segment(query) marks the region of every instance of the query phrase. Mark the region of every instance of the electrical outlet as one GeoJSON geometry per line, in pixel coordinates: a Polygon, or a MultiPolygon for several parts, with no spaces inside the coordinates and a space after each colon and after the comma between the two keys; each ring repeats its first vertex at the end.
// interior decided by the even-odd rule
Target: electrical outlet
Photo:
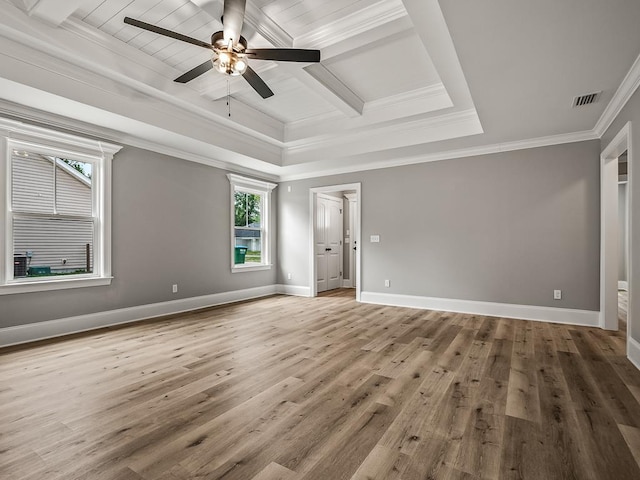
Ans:
{"type": "Polygon", "coordinates": [[[370,238],[370,242],[373,243],[379,243],[380,241],[380,236],[378,235],[371,235],[370,238]]]}
{"type": "Polygon", "coordinates": [[[562,298],[562,294],[561,290],[554,290],[554,299],[556,300],[560,300],[562,298]]]}
{"type": "Polygon", "coordinates": [[[390,287],[390,281],[389,279],[385,279],[384,283],[385,285],[385,287],[390,287]]]}
{"type": "Polygon", "coordinates": [[[292,273],[289,272],[287,275],[287,279],[290,280],[292,279],[292,273]]]}
{"type": "Polygon", "coordinates": [[[173,284],[172,287],[172,293],[174,293],[174,294],[178,292],[178,286],[177,284],[173,284]]]}

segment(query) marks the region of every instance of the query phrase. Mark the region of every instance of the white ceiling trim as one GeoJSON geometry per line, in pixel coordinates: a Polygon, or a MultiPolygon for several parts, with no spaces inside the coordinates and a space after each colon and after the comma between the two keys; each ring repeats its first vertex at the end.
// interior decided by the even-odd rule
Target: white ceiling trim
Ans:
{"type": "Polygon", "coordinates": [[[37,4],[28,9],[28,14],[54,26],[58,26],[65,20],[81,5],[83,0],[39,0],[37,4]]]}
{"type": "Polygon", "coordinates": [[[294,41],[292,37],[266,14],[258,8],[254,7],[252,3],[248,1],[245,11],[245,22],[263,37],[277,47],[293,47],[294,41]]]}
{"type": "Polygon", "coordinates": [[[298,37],[294,38],[294,45],[297,47],[313,46],[313,48],[321,49],[333,44],[341,42],[349,38],[376,28],[405,16],[407,13],[401,0],[382,0],[377,3],[342,18],[336,21],[298,37]]]}
{"type": "Polygon", "coordinates": [[[333,168],[324,169],[320,166],[314,165],[295,165],[280,168],[279,181],[291,181],[372,170],[397,167],[422,163],[485,155],[527,149],[557,145],[598,139],[599,137],[591,130],[589,131],[543,137],[532,139],[481,146],[402,158],[349,165],[333,168]]]}
{"type": "Polygon", "coordinates": [[[289,123],[285,127],[285,143],[310,140],[316,137],[338,133],[343,133],[356,129],[417,115],[422,115],[452,107],[453,103],[442,83],[406,92],[381,100],[365,103],[363,114],[360,118],[347,119],[335,113],[329,113],[322,116],[318,116],[289,123]]]}
{"type": "Polygon", "coordinates": [[[399,108],[403,110],[410,104],[418,102],[430,101],[434,99],[442,99],[446,97],[447,107],[452,107],[453,103],[448,95],[445,86],[441,83],[436,84],[402,93],[366,103],[363,112],[368,113],[382,110],[397,109],[399,108]]]}
{"type": "Polygon", "coordinates": [[[317,90],[317,85],[312,85],[309,81],[309,76],[328,91],[332,95],[323,95],[325,98],[336,106],[349,117],[357,116],[362,114],[364,106],[364,101],[360,98],[321,63],[308,65],[302,71],[294,67],[288,69],[292,75],[296,75],[299,80],[317,90]],[[339,102],[339,104],[335,101],[330,97],[335,97],[339,102]]]}
{"type": "Polygon", "coordinates": [[[405,121],[395,122],[389,125],[374,125],[354,131],[350,131],[342,135],[332,134],[298,142],[288,142],[283,153],[283,165],[290,165],[294,163],[306,163],[324,159],[336,158],[411,145],[426,143],[483,133],[475,108],[436,116],[431,116],[405,121]]]}
{"type": "Polygon", "coordinates": [[[247,162],[227,161],[213,158],[210,150],[205,146],[200,147],[191,139],[187,139],[180,145],[176,142],[175,135],[171,133],[167,134],[159,129],[155,131],[150,130],[146,136],[141,132],[133,128],[129,129],[132,133],[127,133],[110,128],[44,111],[34,108],[0,99],[0,115],[17,119],[21,122],[30,122],[34,124],[44,124],[49,128],[54,128],[72,132],[76,135],[85,135],[151,151],[169,156],[239,173],[247,174],[272,181],[278,181],[280,177],[277,173],[281,167],[251,159],[247,162]],[[189,151],[186,146],[193,147],[189,151]]]}
{"type": "Polygon", "coordinates": [[[620,112],[640,85],[640,55],[639,55],[616,91],[612,99],[604,110],[601,116],[594,127],[594,131],[601,137],[611,125],[620,112]]]}

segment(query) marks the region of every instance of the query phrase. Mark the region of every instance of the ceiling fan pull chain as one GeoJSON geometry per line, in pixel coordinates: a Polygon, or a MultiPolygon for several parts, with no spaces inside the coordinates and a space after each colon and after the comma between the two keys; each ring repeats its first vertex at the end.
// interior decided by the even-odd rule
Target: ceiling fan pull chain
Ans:
{"type": "Polygon", "coordinates": [[[228,117],[231,117],[230,95],[230,81],[228,77],[227,79],[227,101],[228,113],[228,117]]]}

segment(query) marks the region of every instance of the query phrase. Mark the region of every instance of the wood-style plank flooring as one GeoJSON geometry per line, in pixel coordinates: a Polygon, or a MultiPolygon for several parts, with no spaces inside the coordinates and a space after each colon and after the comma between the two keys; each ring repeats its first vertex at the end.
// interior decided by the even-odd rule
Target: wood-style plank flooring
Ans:
{"type": "Polygon", "coordinates": [[[591,480],[640,480],[640,373],[625,357],[625,329],[610,333],[599,329],[355,303],[351,291],[340,290],[314,299],[278,296],[0,351],[0,479],[167,480],[204,479],[272,480],[563,479],[591,480]]]}

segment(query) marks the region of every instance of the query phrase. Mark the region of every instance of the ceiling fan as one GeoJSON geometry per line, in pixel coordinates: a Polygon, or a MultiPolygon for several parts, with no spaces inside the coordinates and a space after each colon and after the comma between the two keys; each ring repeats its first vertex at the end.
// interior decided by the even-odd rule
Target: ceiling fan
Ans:
{"type": "Polygon", "coordinates": [[[266,83],[262,79],[248,64],[248,59],[284,61],[315,63],[320,62],[320,50],[277,48],[249,49],[245,38],[240,34],[244,20],[246,0],[224,0],[223,20],[223,31],[219,31],[213,34],[209,43],[138,20],[128,17],[123,18],[125,23],[162,35],[199,46],[213,51],[213,58],[197,66],[174,80],[175,82],[184,83],[189,82],[213,68],[224,74],[235,76],[242,75],[255,91],[264,98],[272,97],[273,93],[266,83]]]}

